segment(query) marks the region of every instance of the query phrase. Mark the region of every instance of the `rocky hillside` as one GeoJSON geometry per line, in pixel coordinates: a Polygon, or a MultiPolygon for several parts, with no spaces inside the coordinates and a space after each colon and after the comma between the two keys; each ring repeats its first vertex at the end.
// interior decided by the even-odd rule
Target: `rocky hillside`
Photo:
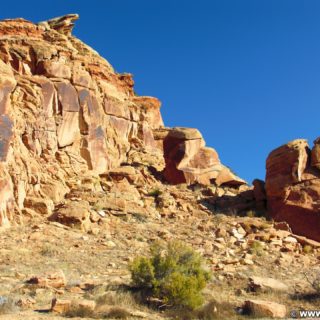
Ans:
{"type": "MultiPolygon", "coordinates": [[[[163,123],[160,111],[160,102],[157,98],[137,96],[134,92],[134,83],[131,74],[117,74],[110,64],[93,50],[70,34],[78,15],[68,15],[63,17],[35,24],[22,19],[7,20],[0,22],[0,139],[1,143],[0,154],[1,165],[0,198],[1,225],[6,226],[24,216],[36,213],[48,215],[56,210],[58,205],[72,206],[64,202],[66,198],[73,202],[75,190],[83,188],[85,180],[98,182],[111,176],[124,174],[134,179],[157,181],[172,184],[186,183],[190,184],[199,183],[207,185],[211,184],[238,187],[246,183],[233,174],[228,168],[221,164],[217,153],[214,149],[206,147],[199,130],[187,128],[166,128],[163,123]]],[[[101,190],[107,191],[110,196],[112,186],[106,183],[101,190]]],[[[141,210],[147,206],[143,203],[136,203],[141,210]]],[[[141,186],[146,186],[144,182],[140,181],[141,186]]]]}
{"type": "Polygon", "coordinates": [[[255,179],[251,187],[220,162],[217,152],[206,146],[201,133],[195,128],[168,128],[164,126],[160,111],[161,102],[156,98],[136,95],[131,74],[118,74],[106,60],[71,34],[77,15],[72,14],[36,24],[22,19],[3,20],[0,24],[0,238],[2,245],[0,252],[0,314],[2,319],[64,319],[66,315],[85,318],[160,319],[190,319],[191,315],[173,315],[168,311],[138,302],[128,290],[131,282],[128,264],[135,256],[148,254],[151,243],[178,240],[190,245],[203,256],[213,276],[204,293],[206,305],[198,313],[199,319],[246,319],[246,315],[253,314],[268,318],[285,318],[291,310],[316,309],[319,304],[319,293],[314,285],[319,283],[320,236],[319,197],[320,171],[319,138],[311,151],[305,140],[296,140],[271,152],[267,160],[266,182],[255,179]],[[90,314],[79,312],[85,308],[90,314]]]}

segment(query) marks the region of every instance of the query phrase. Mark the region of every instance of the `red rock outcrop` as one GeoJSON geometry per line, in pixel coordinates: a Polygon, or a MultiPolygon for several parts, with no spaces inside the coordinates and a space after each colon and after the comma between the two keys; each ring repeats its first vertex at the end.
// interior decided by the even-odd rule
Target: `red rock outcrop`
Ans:
{"type": "Polygon", "coordinates": [[[189,128],[180,128],[161,128],[154,131],[154,135],[158,146],[163,151],[165,163],[164,175],[167,181],[174,184],[183,183],[193,184],[198,183],[206,185],[215,184],[219,186],[224,185],[240,186],[246,182],[237,176],[228,168],[220,163],[218,153],[212,148],[205,147],[205,142],[201,134],[197,129],[189,128]]]}
{"type": "Polygon", "coordinates": [[[320,139],[318,137],[312,150],[310,150],[307,141],[301,139],[293,141],[276,149],[269,154],[266,164],[266,190],[268,205],[268,213],[277,221],[287,221],[293,232],[315,240],[320,241],[320,181],[319,158],[319,143],[320,139]]]}
{"type": "Polygon", "coordinates": [[[42,214],[52,212],[57,205],[61,203],[80,178],[88,174],[94,175],[103,174],[122,165],[142,165],[155,168],[160,175],[162,170],[167,182],[175,184],[183,182],[191,183],[240,185],[246,183],[221,164],[215,150],[206,147],[203,139],[198,130],[180,128],[170,129],[164,128],[160,110],[160,102],[157,98],[136,96],[133,89],[134,83],[131,74],[117,74],[110,64],[92,49],[70,34],[78,16],[72,14],[36,24],[22,19],[13,19],[0,22],[0,212],[0,225],[8,225],[14,212],[22,214],[25,210],[40,210],[42,214]]]}

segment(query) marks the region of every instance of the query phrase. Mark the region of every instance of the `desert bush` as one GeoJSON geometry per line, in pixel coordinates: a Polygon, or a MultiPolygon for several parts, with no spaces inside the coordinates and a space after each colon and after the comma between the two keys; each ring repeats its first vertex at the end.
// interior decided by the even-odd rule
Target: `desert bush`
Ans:
{"type": "Polygon", "coordinates": [[[199,306],[203,303],[203,298],[201,292],[210,278],[210,273],[203,268],[203,262],[201,256],[191,248],[179,242],[170,242],[165,249],[159,245],[154,245],[151,249],[151,257],[138,257],[130,264],[133,286],[145,292],[147,296],[159,299],[167,306],[184,307],[193,309],[199,306]]]}
{"type": "MultiPolygon", "coordinates": [[[[265,210],[249,210],[245,212],[245,216],[252,218],[257,217],[261,217],[261,218],[266,216],[266,214],[265,210]]],[[[269,225],[266,227],[270,227],[269,225]]]]}
{"type": "Polygon", "coordinates": [[[305,254],[309,254],[313,252],[313,247],[309,245],[304,245],[303,250],[303,251],[305,254]]]}
{"type": "Polygon", "coordinates": [[[159,188],[156,188],[152,190],[148,193],[148,196],[158,197],[159,196],[163,193],[162,192],[159,188]]]}
{"type": "Polygon", "coordinates": [[[260,241],[253,241],[251,245],[250,250],[251,253],[256,255],[258,256],[262,256],[264,252],[263,249],[264,251],[264,249],[260,241]]]}
{"type": "Polygon", "coordinates": [[[47,243],[46,244],[45,243],[41,249],[40,254],[43,256],[50,257],[54,257],[58,256],[60,252],[59,251],[54,245],[47,243]]]}
{"type": "Polygon", "coordinates": [[[252,210],[250,210],[246,212],[246,216],[249,217],[256,217],[256,212],[252,210]]]}

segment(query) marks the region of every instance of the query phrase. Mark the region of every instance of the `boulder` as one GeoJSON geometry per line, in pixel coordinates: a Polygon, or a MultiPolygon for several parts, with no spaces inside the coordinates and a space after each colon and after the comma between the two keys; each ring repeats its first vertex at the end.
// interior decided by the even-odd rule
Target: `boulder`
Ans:
{"type": "Polygon", "coordinates": [[[139,176],[139,175],[134,167],[130,166],[121,166],[121,167],[109,170],[109,171],[99,175],[102,178],[107,178],[111,180],[120,181],[124,179],[125,177],[130,183],[134,184],[137,180],[139,176]]]}
{"type": "Polygon", "coordinates": [[[50,217],[49,220],[58,222],[65,225],[80,229],[84,231],[90,231],[91,227],[90,214],[90,207],[87,201],[83,201],[76,202],[68,202],[61,206],[58,206],[55,211],[50,217]]]}
{"type": "Polygon", "coordinates": [[[249,314],[255,317],[261,317],[276,318],[281,319],[286,317],[287,310],[285,305],[279,304],[274,302],[259,300],[248,300],[244,303],[243,309],[244,309],[246,314],[249,314]]]}
{"type": "Polygon", "coordinates": [[[51,311],[60,314],[64,314],[68,312],[71,308],[72,301],[71,300],[63,299],[59,299],[56,298],[52,299],[51,307],[51,311]]]}
{"type": "Polygon", "coordinates": [[[221,164],[217,152],[212,148],[205,147],[205,143],[200,132],[196,129],[192,128],[162,128],[154,131],[156,140],[161,141],[160,145],[163,150],[166,166],[164,170],[164,178],[170,183],[176,184],[185,183],[189,184],[198,183],[208,185],[215,183],[218,185],[230,185],[239,186],[246,182],[233,174],[230,169],[221,164]]]}
{"type": "Polygon", "coordinates": [[[51,215],[54,209],[54,204],[52,200],[50,199],[37,198],[31,197],[27,197],[24,201],[24,206],[25,208],[29,208],[43,215],[51,215]]]}
{"type": "Polygon", "coordinates": [[[23,297],[19,299],[16,303],[16,305],[22,309],[29,309],[33,308],[36,303],[36,300],[31,297],[23,297]]]}
{"type": "Polygon", "coordinates": [[[55,289],[61,288],[66,286],[66,279],[64,274],[61,270],[59,271],[38,276],[34,276],[27,281],[28,284],[32,284],[43,288],[57,288],[55,289]]]}
{"type": "Polygon", "coordinates": [[[249,278],[249,289],[253,291],[279,291],[288,292],[289,289],[287,285],[276,279],[270,278],[266,278],[255,276],[253,276],[249,278]]]}
{"type": "Polygon", "coordinates": [[[60,314],[64,314],[73,311],[79,311],[79,313],[84,311],[88,313],[89,312],[93,312],[96,306],[96,305],[95,301],[83,299],[74,300],[64,299],[59,299],[56,298],[52,299],[51,307],[51,311],[60,314]]]}

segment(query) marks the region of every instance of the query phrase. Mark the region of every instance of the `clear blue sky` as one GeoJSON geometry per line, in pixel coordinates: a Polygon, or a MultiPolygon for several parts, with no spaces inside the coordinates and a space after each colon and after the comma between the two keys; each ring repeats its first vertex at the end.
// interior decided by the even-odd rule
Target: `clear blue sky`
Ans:
{"type": "Polygon", "coordinates": [[[39,21],[69,13],[80,13],[80,19],[76,24],[74,34],[93,47],[111,63],[117,71],[134,73],[137,94],[157,96],[163,103],[162,112],[166,126],[185,126],[199,128],[208,144],[217,150],[223,163],[231,167],[239,175],[250,182],[255,178],[265,178],[265,158],[272,149],[295,138],[307,138],[310,143],[320,134],[319,122],[320,118],[320,0],[196,0],[88,0],[16,0],[2,2],[0,18],[22,17],[34,21],[39,21]]]}

